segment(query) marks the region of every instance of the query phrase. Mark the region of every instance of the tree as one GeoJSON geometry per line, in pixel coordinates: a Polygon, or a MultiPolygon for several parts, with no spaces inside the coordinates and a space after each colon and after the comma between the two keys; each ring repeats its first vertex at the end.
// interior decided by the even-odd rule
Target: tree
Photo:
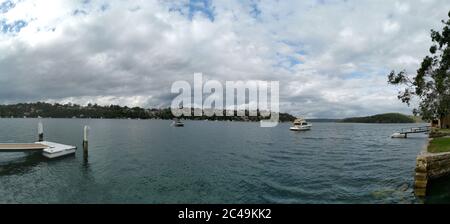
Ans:
{"type": "MultiPolygon", "coordinates": [[[[433,44],[430,48],[431,55],[425,57],[422,62],[420,67],[415,75],[411,76],[404,71],[397,73],[393,70],[388,76],[388,83],[395,85],[405,85],[406,87],[404,91],[399,92],[398,98],[410,106],[411,100],[416,96],[419,100],[419,106],[413,110],[415,115],[421,115],[423,120],[430,120],[439,119],[442,126],[444,118],[450,114],[450,27],[450,19],[447,21],[442,20],[444,27],[441,32],[431,30],[431,36],[433,44]]],[[[450,18],[450,11],[448,15],[450,18]]]]}

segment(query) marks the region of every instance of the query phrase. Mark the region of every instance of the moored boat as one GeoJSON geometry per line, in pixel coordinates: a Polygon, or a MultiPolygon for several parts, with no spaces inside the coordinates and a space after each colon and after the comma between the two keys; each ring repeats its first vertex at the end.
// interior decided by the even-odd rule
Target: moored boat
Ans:
{"type": "Polygon", "coordinates": [[[294,126],[289,129],[292,131],[307,131],[311,130],[312,126],[312,125],[308,123],[305,119],[299,118],[294,121],[294,126]]]}
{"type": "Polygon", "coordinates": [[[176,119],[173,123],[172,125],[176,127],[184,127],[184,123],[179,120],[181,119],[176,119]]]}

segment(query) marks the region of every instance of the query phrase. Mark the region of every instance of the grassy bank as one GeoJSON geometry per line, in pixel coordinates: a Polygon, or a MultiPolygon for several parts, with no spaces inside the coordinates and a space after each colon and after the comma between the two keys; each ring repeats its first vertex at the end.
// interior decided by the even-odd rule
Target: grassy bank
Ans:
{"type": "Polygon", "coordinates": [[[431,141],[428,147],[428,152],[433,153],[439,153],[446,152],[450,152],[450,138],[448,137],[443,137],[441,138],[436,138],[431,141]]]}
{"type": "Polygon", "coordinates": [[[450,129],[443,129],[433,128],[429,136],[431,137],[429,138],[438,138],[448,136],[450,136],[450,129]]]}

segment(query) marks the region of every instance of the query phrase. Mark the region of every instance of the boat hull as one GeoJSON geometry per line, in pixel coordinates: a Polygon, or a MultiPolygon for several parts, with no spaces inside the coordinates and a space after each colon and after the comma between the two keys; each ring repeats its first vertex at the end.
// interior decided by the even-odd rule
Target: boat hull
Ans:
{"type": "Polygon", "coordinates": [[[290,130],[293,131],[310,131],[311,129],[311,127],[291,127],[290,130]]]}
{"type": "Polygon", "coordinates": [[[395,134],[391,135],[391,138],[406,138],[406,134],[398,133],[393,133],[395,134]]]}

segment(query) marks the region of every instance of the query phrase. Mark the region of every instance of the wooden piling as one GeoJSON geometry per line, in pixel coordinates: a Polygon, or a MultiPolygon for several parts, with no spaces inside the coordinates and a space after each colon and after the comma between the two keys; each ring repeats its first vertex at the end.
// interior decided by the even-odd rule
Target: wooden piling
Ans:
{"type": "Polygon", "coordinates": [[[42,122],[39,122],[38,125],[38,140],[39,142],[43,142],[44,140],[44,135],[43,126],[42,122]]]}
{"type": "Polygon", "coordinates": [[[89,128],[88,126],[84,126],[83,137],[83,153],[85,158],[87,158],[88,154],[88,140],[89,128]]]}

